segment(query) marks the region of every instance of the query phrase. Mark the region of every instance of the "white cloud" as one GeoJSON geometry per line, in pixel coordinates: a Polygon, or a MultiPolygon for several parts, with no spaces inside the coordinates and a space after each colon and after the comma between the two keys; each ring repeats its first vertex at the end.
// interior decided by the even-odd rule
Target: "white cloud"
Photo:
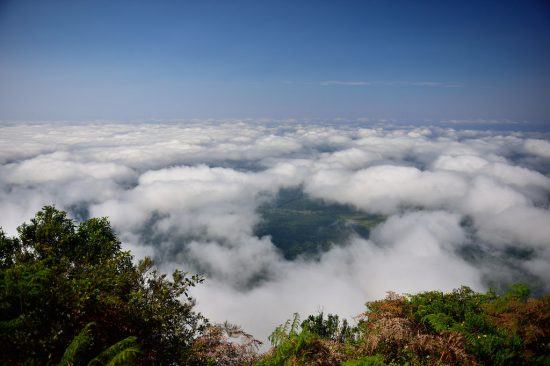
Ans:
{"type": "Polygon", "coordinates": [[[449,289],[465,284],[483,290],[487,275],[514,280],[518,268],[548,285],[550,279],[546,270],[550,265],[550,232],[548,159],[550,146],[544,135],[535,136],[431,127],[405,128],[355,128],[350,125],[303,124],[298,121],[269,122],[241,121],[190,121],[179,123],[137,124],[48,124],[0,126],[0,225],[13,235],[16,226],[28,219],[43,205],[52,203],[77,215],[109,216],[124,243],[138,257],[148,255],[158,257],[165,271],[178,267],[207,272],[206,284],[195,289],[199,308],[216,321],[233,320],[262,338],[294,311],[306,314],[321,309],[349,316],[359,313],[366,300],[381,296],[388,290],[411,292],[428,289],[449,289]],[[338,244],[315,260],[300,258],[292,262],[284,259],[268,237],[254,237],[254,226],[261,220],[256,208],[283,188],[301,186],[309,195],[326,201],[352,205],[367,213],[383,213],[388,218],[374,230],[368,241],[357,237],[338,244]],[[534,252],[531,257],[513,259],[517,268],[472,265],[457,254],[464,245],[476,245],[498,259],[509,245],[534,252]]]}
{"type": "Polygon", "coordinates": [[[524,144],[525,150],[528,153],[539,156],[545,158],[550,158],[550,142],[546,140],[534,139],[527,139],[524,144]]]}
{"type": "Polygon", "coordinates": [[[404,166],[380,165],[350,173],[345,171],[337,170],[324,170],[314,174],[306,183],[306,191],[316,197],[354,205],[361,209],[371,212],[391,213],[397,211],[403,206],[418,206],[434,208],[442,207],[457,201],[465,194],[467,187],[466,183],[461,176],[448,172],[438,172],[422,171],[416,168],[404,166]]]}

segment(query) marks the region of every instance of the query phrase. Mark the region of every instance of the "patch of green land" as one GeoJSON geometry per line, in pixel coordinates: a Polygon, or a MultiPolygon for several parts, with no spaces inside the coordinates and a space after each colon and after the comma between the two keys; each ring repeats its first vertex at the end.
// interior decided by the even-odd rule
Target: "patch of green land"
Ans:
{"type": "Polygon", "coordinates": [[[260,237],[270,235],[274,244],[281,250],[287,259],[292,259],[299,255],[312,256],[329,249],[334,245],[344,244],[351,235],[357,235],[364,238],[368,238],[370,230],[385,219],[385,216],[368,214],[359,211],[352,206],[330,203],[310,197],[300,188],[281,189],[273,200],[261,206],[258,210],[263,220],[255,227],[255,235],[260,237]]]}

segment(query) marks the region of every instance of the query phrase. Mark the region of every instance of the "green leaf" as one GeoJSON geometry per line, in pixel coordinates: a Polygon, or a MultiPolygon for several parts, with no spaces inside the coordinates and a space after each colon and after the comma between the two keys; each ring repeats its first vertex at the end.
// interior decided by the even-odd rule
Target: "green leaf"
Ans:
{"type": "Polygon", "coordinates": [[[136,337],[130,336],[116,343],[105,350],[99,355],[89,362],[87,366],[121,365],[126,364],[130,364],[134,361],[136,356],[141,353],[136,341],[136,337]]]}
{"type": "Polygon", "coordinates": [[[66,349],[64,354],[58,366],[71,366],[79,363],[78,361],[82,354],[88,351],[93,341],[92,333],[92,329],[95,324],[93,323],[88,323],[80,333],[74,338],[70,344],[66,349]]]}

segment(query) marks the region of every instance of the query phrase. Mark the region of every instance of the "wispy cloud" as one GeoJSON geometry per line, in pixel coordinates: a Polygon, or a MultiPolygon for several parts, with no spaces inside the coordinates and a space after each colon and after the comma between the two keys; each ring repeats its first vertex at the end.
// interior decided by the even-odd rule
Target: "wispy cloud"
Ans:
{"type": "Polygon", "coordinates": [[[455,125],[453,124],[460,125],[511,125],[526,124],[530,123],[527,121],[521,121],[505,119],[483,119],[480,118],[476,119],[458,119],[442,120],[441,123],[455,125]]]}
{"type": "Polygon", "coordinates": [[[322,81],[318,84],[325,86],[409,86],[430,87],[434,87],[455,88],[465,86],[461,83],[451,82],[423,81],[373,81],[341,80],[329,80],[325,81],[322,81]]]}

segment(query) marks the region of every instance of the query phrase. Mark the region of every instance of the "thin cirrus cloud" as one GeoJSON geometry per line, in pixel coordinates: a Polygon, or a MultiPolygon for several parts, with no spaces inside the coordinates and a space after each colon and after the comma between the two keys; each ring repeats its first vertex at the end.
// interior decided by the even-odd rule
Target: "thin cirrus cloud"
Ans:
{"type": "Polygon", "coordinates": [[[431,87],[454,88],[462,87],[465,86],[461,83],[449,82],[423,81],[372,81],[338,80],[328,80],[326,81],[321,81],[319,84],[323,86],[403,86],[426,87],[431,87]]]}

